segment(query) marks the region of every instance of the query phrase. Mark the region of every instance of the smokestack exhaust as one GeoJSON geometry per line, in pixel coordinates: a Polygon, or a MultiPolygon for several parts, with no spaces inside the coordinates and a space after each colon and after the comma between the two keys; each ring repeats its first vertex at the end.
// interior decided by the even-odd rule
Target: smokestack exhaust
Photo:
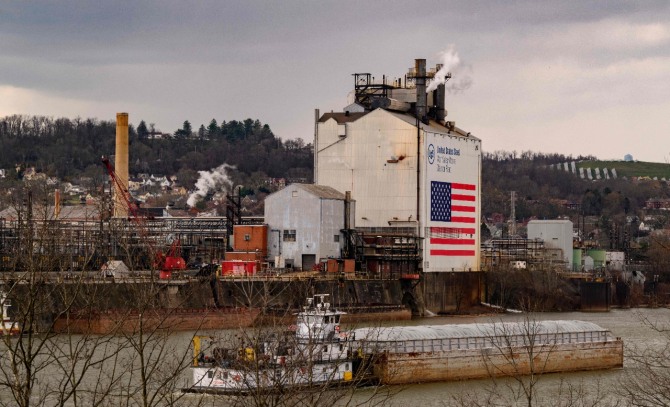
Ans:
{"type": "Polygon", "coordinates": [[[128,189],[129,156],[128,151],[128,113],[117,113],[116,120],[116,138],[115,161],[114,165],[117,178],[121,187],[114,185],[114,217],[128,217],[128,208],[123,196],[123,191],[118,188],[128,189]]]}

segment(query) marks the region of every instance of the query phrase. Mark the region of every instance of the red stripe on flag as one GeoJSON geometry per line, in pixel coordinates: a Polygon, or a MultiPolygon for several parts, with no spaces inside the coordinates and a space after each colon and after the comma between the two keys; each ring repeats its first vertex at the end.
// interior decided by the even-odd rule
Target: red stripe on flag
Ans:
{"type": "Polygon", "coordinates": [[[475,196],[469,195],[456,194],[452,194],[451,196],[451,200],[454,201],[458,200],[459,201],[467,201],[474,202],[475,200],[475,196]]]}
{"type": "Polygon", "coordinates": [[[473,250],[431,250],[430,253],[433,256],[473,256],[475,255],[475,251],[473,250]]]}
{"type": "Polygon", "coordinates": [[[446,227],[431,227],[431,233],[434,234],[475,234],[475,228],[466,228],[446,227]]]}
{"type": "Polygon", "coordinates": [[[470,223],[475,223],[475,218],[473,217],[453,217],[452,215],[451,222],[470,223]]]}
{"type": "Polygon", "coordinates": [[[474,191],[475,189],[475,185],[471,184],[453,183],[451,183],[452,190],[454,189],[467,190],[474,191]]]}
{"type": "Polygon", "coordinates": [[[446,238],[431,238],[430,240],[430,244],[441,244],[464,245],[474,245],[476,240],[472,239],[466,239],[446,238]]]}
{"type": "Polygon", "coordinates": [[[475,212],[475,207],[470,206],[456,205],[452,205],[451,209],[453,213],[455,211],[462,212],[475,212]]]}

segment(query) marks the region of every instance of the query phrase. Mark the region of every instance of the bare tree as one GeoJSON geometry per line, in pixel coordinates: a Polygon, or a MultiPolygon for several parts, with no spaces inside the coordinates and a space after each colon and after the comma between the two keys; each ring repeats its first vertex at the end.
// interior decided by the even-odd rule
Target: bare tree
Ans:
{"type": "Polygon", "coordinates": [[[628,344],[626,348],[628,362],[632,365],[627,370],[617,389],[617,394],[626,399],[630,406],[665,406],[670,405],[670,323],[667,319],[657,320],[652,320],[647,316],[640,313],[639,317],[645,327],[659,334],[661,339],[650,347],[641,347],[634,344],[628,344]]]}
{"type": "Polygon", "coordinates": [[[7,397],[0,397],[0,405],[16,405],[23,406],[48,404],[61,405],[79,398],[78,391],[88,370],[100,362],[90,350],[105,345],[111,339],[107,336],[68,335],[67,328],[63,334],[57,333],[55,327],[68,319],[76,306],[86,307],[95,303],[101,294],[98,287],[87,284],[85,274],[70,275],[71,257],[63,243],[67,238],[67,230],[58,226],[48,205],[33,205],[33,191],[28,191],[16,204],[18,216],[15,239],[9,254],[15,261],[11,270],[2,274],[2,289],[7,301],[13,300],[10,316],[20,335],[16,336],[3,335],[0,339],[4,357],[0,359],[0,391],[7,393],[7,397]]]}
{"type": "MultiPolygon", "coordinates": [[[[356,389],[362,382],[364,376],[352,374],[350,380],[342,380],[335,367],[338,363],[345,364],[350,371],[354,368],[355,349],[349,349],[350,341],[323,340],[318,334],[297,338],[295,309],[286,307],[282,298],[310,298],[315,294],[312,286],[292,281],[277,282],[248,279],[231,280],[227,284],[233,286],[240,304],[258,304],[262,309],[258,319],[259,323],[252,327],[221,332],[206,339],[208,344],[203,346],[203,355],[208,353],[212,375],[227,375],[221,379],[229,380],[230,373],[241,385],[242,391],[226,396],[225,401],[232,406],[309,406],[356,405],[383,405],[399,388],[377,387],[357,395],[356,389]]],[[[205,384],[203,379],[203,383],[193,383],[194,389],[205,384]]],[[[341,335],[346,335],[344,325],[341,335]]]]}

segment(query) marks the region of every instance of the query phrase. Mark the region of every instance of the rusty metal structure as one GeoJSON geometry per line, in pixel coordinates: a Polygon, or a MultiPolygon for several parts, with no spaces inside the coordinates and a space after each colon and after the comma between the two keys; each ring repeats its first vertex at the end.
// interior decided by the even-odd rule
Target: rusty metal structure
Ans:
{"type": "MultiPolygon", "coordinates": [[[[9,271],[19,271],[27,266],[21,264],[27,258],[36,258],[52,259],[44,264],[43,271],[83,271],[98,270],[105,261],[113,259],[121,260],[134,269],[151,268],[150,243],[169,246],[170,242],[178,240],[181,244],[184,260],[191,264],[215,261],[224,257],[228,241],[227,228],[227,221],[224,217],[198,218],[184,217],[145,219],[145,230],[140,234],[135,222],[127,218],[110,218],[105,220],[93,217],[86,219],[42,219],[28,216],[28,212],[24,211],[18,219],[0,219],[0,270],[9,271]]],[[[245,222],[258,222],[254,219],[246,219],[245,222]]]]}
{"type": "Polygon", "coordinates": [[[519,261],[523,261],[529,269],[538,268],[543,268],[549,266],[555,266],[565,269],[567,264],[562,258],[562,250],[553,248],[546,247],[544,241],[540,239],[531,239],[516,237],[493,239],[481,247],[482,267],[486,270],[505,269],[510,267],[510,262],[519,261]]]}

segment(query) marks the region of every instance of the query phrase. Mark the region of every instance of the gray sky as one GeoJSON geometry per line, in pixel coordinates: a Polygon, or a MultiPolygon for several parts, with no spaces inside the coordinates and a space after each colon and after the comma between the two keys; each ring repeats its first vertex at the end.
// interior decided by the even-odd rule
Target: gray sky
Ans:
{"type": "Polygon", "coordinates": [[[402,77],[418,58],[425,58],[430,67],[439,62],[441,51],[455,50],[461,63],[453,69],[452,84],[472,83],[465,89],[447,94],[448,119],[483,140],[484,151],[507,150],[594,155],[602,159],[620,159],[628,152],[638,160],[670,163],[670,2],[664,1],[405,1],[296,1],[154,1],[60,1],[56,2],[0,1],[0,115],[31,114],[113,120],[116,112],[126,111],[135,126],[142,119],[163,131],[174,132],[187,119],[196,128],[211,121],[257,119],[270,125],[277,137],[313,140],[314,110],[342,110],[353,87],[353,72],[368,72],[376,76],[402,77]]]}

